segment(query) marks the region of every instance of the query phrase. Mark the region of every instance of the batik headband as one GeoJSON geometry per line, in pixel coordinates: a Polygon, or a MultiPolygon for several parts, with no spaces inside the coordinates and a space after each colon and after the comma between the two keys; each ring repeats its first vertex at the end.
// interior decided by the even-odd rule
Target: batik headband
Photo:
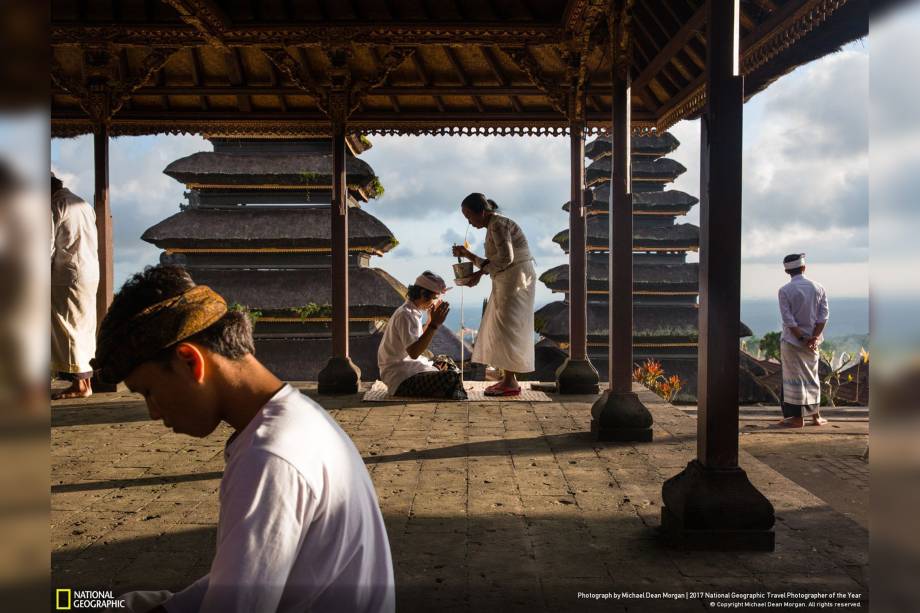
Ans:
{"type": "Polygon", "coordinates": [[[105,319],[98,334],[96,356],[91,362],[99,381],[113,384],[122,381],[138,366],[156,356],[159,352],[204,330],[222,318],[228,311],[226,300],[207,286],[197,285],[175,296],[149,306],[118,326],[107,326],[105,319]]]}

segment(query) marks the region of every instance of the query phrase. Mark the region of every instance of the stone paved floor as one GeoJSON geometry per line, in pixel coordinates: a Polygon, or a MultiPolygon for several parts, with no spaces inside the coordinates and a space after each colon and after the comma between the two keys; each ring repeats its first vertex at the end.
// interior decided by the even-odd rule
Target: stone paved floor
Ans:
{"type": "MultiPolygon", "coordinates": [[[[318,399],[348,432],[363,455],[378,492],[393,550],[399,611],[506,611],[627,610],[702,610],[710,608],[708,600],[602,602],[579,600],[577,592],[666,591],[835,591],[865,594],[868,571],[867,531],[767,465],[742,451],[741,463],[757,487],[774,503],[777,516],[775,553],[688,553],[666,549],[657,538],[661,482],[683,469],[695,451],[695,420],[643,390],[639,392],[655,416],[655,442],[642,444],[598,443],[589,435],[591,397],[559,397],[553,403],[475,403],[363,404],[358,397],[316,397],[314,384],[300,387],[318,399]]],[[[222,429],[203,441],[177,435],[148,420],[142,401],[127,392],[57,403],[52,408],[52,566],[54,586],[123,590],[131,588],[178,589],[206,572],[213,550],[223,445],[230,431],[222,429]]]]}

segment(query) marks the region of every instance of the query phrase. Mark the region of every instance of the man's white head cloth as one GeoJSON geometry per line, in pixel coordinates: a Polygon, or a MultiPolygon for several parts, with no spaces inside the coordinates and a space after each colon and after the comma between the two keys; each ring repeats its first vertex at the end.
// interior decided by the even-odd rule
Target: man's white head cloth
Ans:
{"type": "Polygon", "coordinates": [[[417,286],[439,294],[443,294],[451,288],[447,286],[443,278],[429,271],[426,271],[417,277],[414,284],[417,286]]]}
{"type": "Polygon", "coordinates": [[[799,254],[798,258],[793,260],[784,262],[784,269],[788,271],[789,270],[794,270],[803,267],[805,264],[805,254],[799,254]]]}

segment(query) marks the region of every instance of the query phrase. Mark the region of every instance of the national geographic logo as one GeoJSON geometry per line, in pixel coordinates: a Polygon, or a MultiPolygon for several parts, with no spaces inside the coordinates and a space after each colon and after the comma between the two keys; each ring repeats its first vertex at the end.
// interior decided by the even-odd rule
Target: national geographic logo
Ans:
{"type": "Polygon", "coordinates": [[[126,607],[125,599],[116,598],[112,591],[102,590],[74,590],[70,588],[57,588],[55,592],[55,610],[59,611],[82,610],[89,610],[122,609],[126,607]]]}

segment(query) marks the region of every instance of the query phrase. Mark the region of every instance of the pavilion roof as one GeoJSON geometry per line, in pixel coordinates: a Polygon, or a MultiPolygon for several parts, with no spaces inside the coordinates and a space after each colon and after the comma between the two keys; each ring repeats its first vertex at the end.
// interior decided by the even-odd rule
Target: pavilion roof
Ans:
{"type": "MultiPolygon", "coordinates": [[[[669,292],[694,293],[698,292],[698,275],[699,267],[697,263],[661,264],[633,264],[633,286],[635,294],[669,292]]],[[[587,262],[587,288],[589,292],[602,292],[606,294],[609,290],[608,277],[609,268],[606,262],[590,257],[587,262]]],[[[569,292],[569,264],[564,264],[550,269],[541,274],[539,280],[555,292],[569,292]]]]}
{"type": "MultiPolygon", "coordinates": [[[[310,303],[331,309],[331,290],[328,267],[296,270],[219,270],[197,269],[191,272],[196,283],[207,285],[219,293],[230,303],[236,303],[261,312],[264,316],[284,314],[290,317],[299,317],[292,309],[303,308],[310,303]]],[[[404,302],[406,289],[401,283],[381,269],[359,267],[349,270],[349,316],[360,318],[372,317],[386,319],[404,302]]]]}
{"type": "MultiPolygon", "coordinates": [[[[679,190],[662,190],[664,191],[633,192],[632,199],[634,214],[649,214],[683,216],[687,214],[691,208],[699,202],[698,198],[679,190]]],[[[589,213],[609,213],[610,182],[594,186],[592,192],[594,198],[592,202],[587,204],[586,208],[589,213]]],[[[563,206],[563,210],[568,211],[570,207],[570,202],[566,202],[563,206]]]]}
{"type": "MultiPolygon", "coordinates": [[[[633,251],[640,251],[697,250],[699,246],[699,227],[692,224],[675,224],[673,225],[648,227],[644,226],[634,225],[633,236],[633,251]]],[[[605,216],[594,215],[587,218],[587,245],[589,250],[598,251],[607,251],[609,247],[609,219],[605,216]]],[[[569,243],[569,229],[560,232],[553,237],[553,241],[557,243],[567,252],[569,243]]]]}
{"type": "MultiPolygon", "coordinates": [[[[71,136],[92,130],[87,111],[105,114],[97,98],[99,82],[112,94],[111,134],[196,133],[219,136],[301,136],[329,134],[329,94],[333,80],[350,88],[350,129],[356,133],[479,133],[524,134],[565,133],[571,82],[582,83],[585,97],[575,99],[592,129],[605,129],[611,118],[610,80],[612,60],[607,30],[610,0],[453,0],[445,3],[422,0],[263,0],[256,2],[233,0],[57,0],[51,4],[52,87],[51,96],[52,136],[71,136]]],[[[703,0],[642,0],[632,7],[632,117],[635,131],[664,130],[681,119],[697,115],[705,105],[705,12],[703,0]]],[[[796,66],[822,56],[868,33],[867,0],[759,0],[742,3],[740,67],[748,98],[796,66]]]]}
{"type": "MultiPolygon", "coordinates": [[[[290,251],[331,252],[329,206],[287,208],[243,207],[236,209],[201,209],[189,208],[171,216],[146,230],[140,238],[163,249],[179,252],[190,250],[218,251],[290,251]]],[[[349,245],[352,250],[381,254],[393,248],[397,243],[392,233],[384,224],[364,210],[355,208],[349,212],[349,245]]]]}

